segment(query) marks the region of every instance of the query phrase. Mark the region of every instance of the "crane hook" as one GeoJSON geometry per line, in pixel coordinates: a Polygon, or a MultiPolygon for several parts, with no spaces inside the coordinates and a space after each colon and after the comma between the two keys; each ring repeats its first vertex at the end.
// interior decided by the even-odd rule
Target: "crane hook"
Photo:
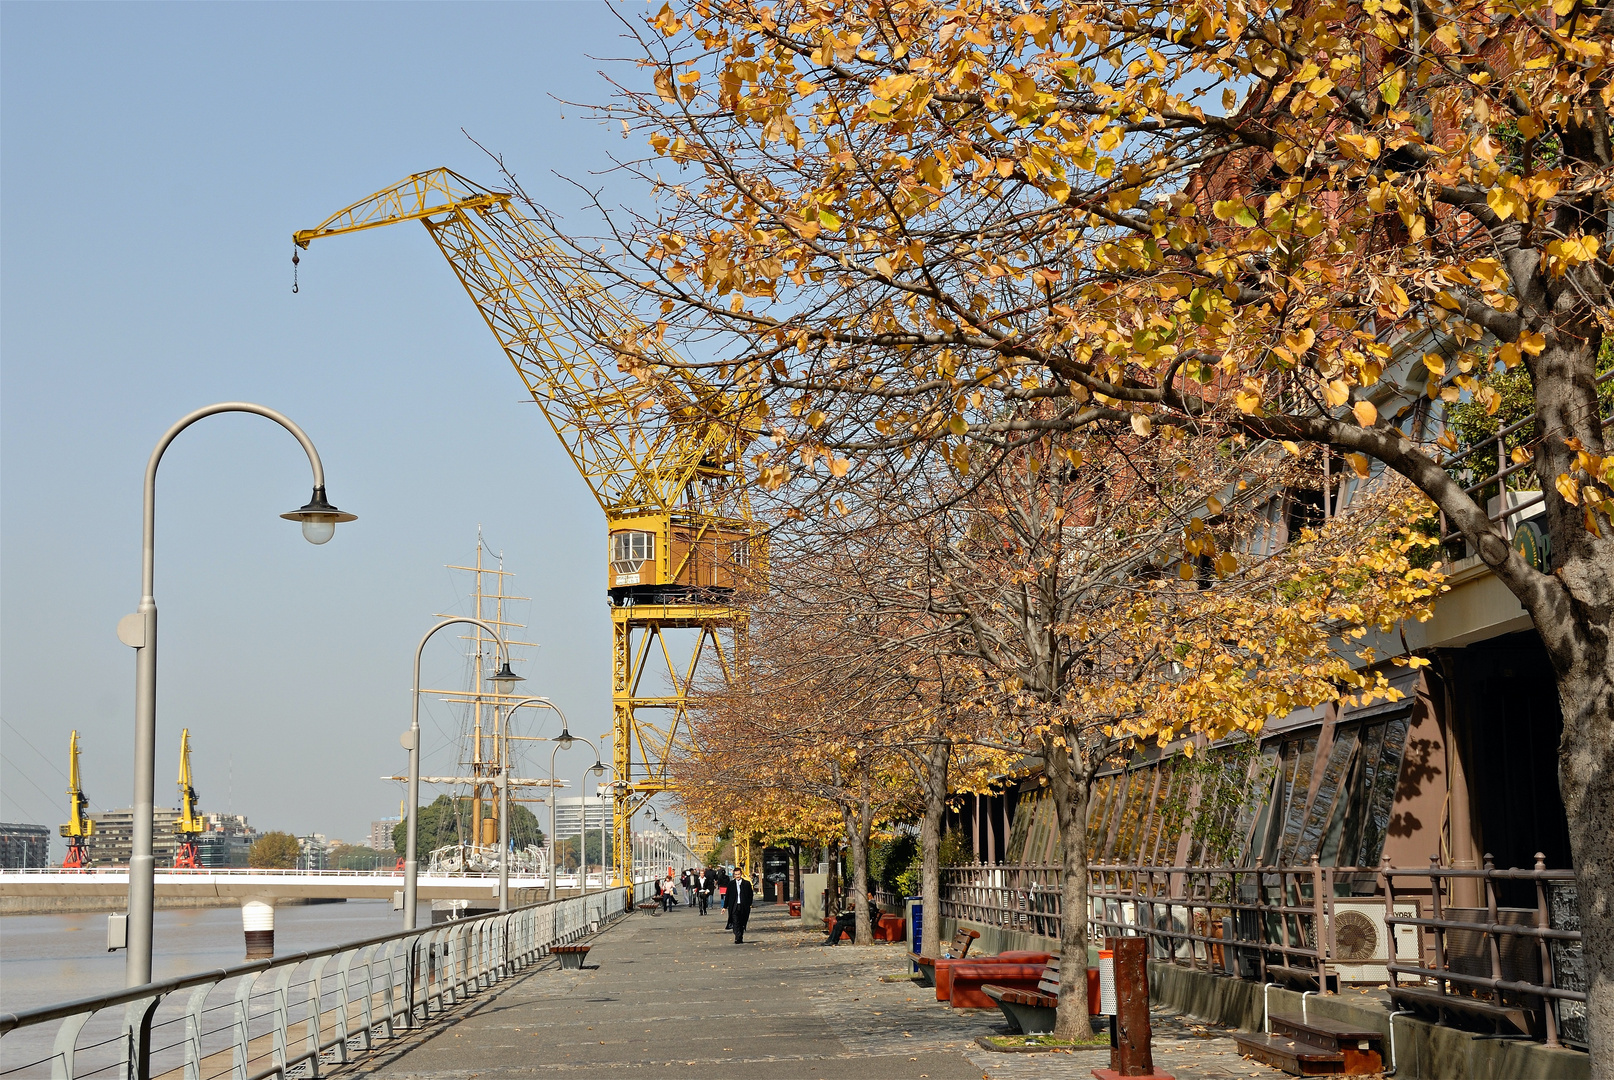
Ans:
{"type": "Polygon", "coordinates": [[[298,279],[297,281],[298,267],[300,260],[297,249],[294,246],[294,251],[292,259],[293,271],[293,285],[291,291],[295,294],[299,292],[298,279]]]}

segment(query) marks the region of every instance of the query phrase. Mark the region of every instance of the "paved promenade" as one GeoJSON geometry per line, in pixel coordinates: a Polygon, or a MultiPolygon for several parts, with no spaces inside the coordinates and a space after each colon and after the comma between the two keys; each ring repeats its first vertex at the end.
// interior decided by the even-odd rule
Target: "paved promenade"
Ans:
{"type": "MultiPolygon", "coordinates": [[[[880,981],[906,970],[901,946],[819,948],[822,935],[809,932],[777,905],[758,905],[743,946],[724,933],[721,911],[702,918],[684,907],[660,917],[637,913],[593,939],[587,971],[562,971],[554,961],[463,1006],[456,1023],[439,1025],[348,1075],[449,1080],[526,1076],[593,1077],[733,1076],[754,1080],[1090,1080],[1092,1068],[1107,1065],[1107,1051],[1066,1054],[1003,1054],[983,1050],[973,1042],[977,1035],[995,1033],[1002,1018],[994,1011],[953,1011],[914,983],[880,981]]],[[[1226,1034],[1156,1014],[1156,1066],[1182,1080],[1282,1077],[1282,1073],[1240,1058],[1226,1034]]]]}

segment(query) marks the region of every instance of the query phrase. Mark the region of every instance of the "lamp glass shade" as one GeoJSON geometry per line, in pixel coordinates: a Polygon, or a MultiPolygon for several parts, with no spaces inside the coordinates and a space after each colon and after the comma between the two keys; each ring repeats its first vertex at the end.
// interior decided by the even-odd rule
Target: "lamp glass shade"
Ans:
{"type": "Polygon", "coordinates": [[[572,745],[574,740],[567,730],[563,730],[556,740],[561,749],[569,749],[572,745]]]}
{"type": "Polygon", "coordinates": [[[336,524],[356,520],[356,515],[342,511],[330,504],[326,496],[323,486],[315,487],[309,503],[298,509],[281,515],[283,519],[301,522],[304,538],[315,545],[323,544],[332,539],[336,524]]]}
{"type": "Polygon", "coordinates": [[[514,694],[515,684],[524,680],[524,678],[514,673],[510,668],[508,661],[505,661],[498,672],[491,676],[490,680],[494,685],[496,693],[504,695],[514,694]]]}
{"type": "Polygon", "coordinates": [[[302,533],[305,539],[312,544],[321,545],[333,538],[336,524],[333,518],[322,516],[317,517],[311,516],[302,520],[302,533]]]}
{"type": "Polygon", "coordinates": [[[590,771],[596,776],[603,776],[605,769],[603,763],[597,761],[590,771]]]}

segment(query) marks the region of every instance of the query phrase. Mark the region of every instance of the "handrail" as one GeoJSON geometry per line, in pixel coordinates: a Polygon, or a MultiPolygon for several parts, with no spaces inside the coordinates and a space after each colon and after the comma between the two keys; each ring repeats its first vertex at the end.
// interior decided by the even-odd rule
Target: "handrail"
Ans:
{"type": "MultiPolygon", "coordinates": [[[[1382,966],[1393,993],[1410,976],[1426,998],[1431,988],[1457,1008],[1475,992],[1508,996],[1505,1004],[1538,1014],[1547,1045],[1581,1041],[1586,996],[1578,975],[1557,969],[1576,962],[1582,939],[1579,929],[1552,924],[1556,908],[1549,902],[1548,885],[1573,883],[1573,870],[1548,868],[1539,854],[1534,868],[1496,869],[1488,855],[1480,868],[1330,867],[1314,861],[1305,866],[1160,866],[1089,863],[1087,930],[1090,939],[1107,935],[1148,937],[1154,960],[1265,982],[1275,975],[1327,988],[1339,980],[1339,965],[1365,962],[1342,957],[1334,937],[1335,914],[1342,902],[1383,904],[1384,952],[1365,963],[1382,966]],[[1536,899],[1532,908],[1498,908],[1497,887],[1503,882],[1535,883],[1536,899]],[[1442,893],[1464,880],[1479,883],[1483,907],[1444,908],[1442,893]],[[1466,951],[1452,949],[1445,937],[1457,931],[1468,935],[1466,951]],[[1398,932],[1415,934],[1416,952],[1410,956],[1398,932]],[[1516,924],[1502,921],[1508,913],[1526,919],[1516,924]]],[[[979,864],[942,870],[941,915],[1059,941],[1063,920],[1059,866],[979,864]]]]}
{"type": "Polygon", "coordinates": [[[192,1079],[230,1059],[225,1072],[236,1080],[285,1075],[290,1066],[304,1063],[310,1076],[319,1076],[325,1060],[343,1064],[399,1033],[435,1021],[447,1008],[526,969],[549,952],[629,912],[649,883],[636,884],[382,935],[173,978],[72,1001],[0,1015],[0,1052],[17,1051],[0,1064],[0,1076],[33,1075],[45,1067],[54,1075],[86,1075],[114,1066],[139,1079],[170,1070],[192,1079]],[[100,1031],[79,1047],[80,1034],[95,1016],[120,1016],[109,1039],[100,1031]],[[59,1021],[50,1054],[44,1055],[45,1043],[20,1034],[59,1021]],[[224,983],[232,983],[231,1000],[209,1001],[209,995],[224,983]],[[38,1056],[39,1060],[17,1063],[17,1056],[38,1056]]]}

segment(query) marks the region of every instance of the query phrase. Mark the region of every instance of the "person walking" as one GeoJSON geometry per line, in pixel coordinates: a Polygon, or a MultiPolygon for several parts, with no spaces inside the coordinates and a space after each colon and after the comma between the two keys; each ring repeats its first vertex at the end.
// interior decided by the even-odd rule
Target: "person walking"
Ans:
{"type": "Polygon", "coordinates": [[[708,911],[708,906],[716,892],[717,887],[715,870],[709,866],[705,871],[701,882],[700,905],[700,914],[705,915],[708,911]]]}
{"type": "Polygon", "coordinates": [[[696,891],[699,880],[698,870],[686,868],[681,876],[681,882],[685,892],[687,904],[693,909],[696,905],[696,891]]]}
{"type": "Polygon", "coordinates": [[[718,871],[717,883],[721,906],[725,910],[726,916],[725,930],[732,930],[733,924],[732,891],[732,882],[725,867],[720,867],[718,871]]]}
{"type": "Polygon", "coordinates": [[[753,887],[751,881],[743,876],[737,876],[730,885],[735,902],[733,909],[732,925],[735,943],[742,945],[753,901],[753,887]]]}

